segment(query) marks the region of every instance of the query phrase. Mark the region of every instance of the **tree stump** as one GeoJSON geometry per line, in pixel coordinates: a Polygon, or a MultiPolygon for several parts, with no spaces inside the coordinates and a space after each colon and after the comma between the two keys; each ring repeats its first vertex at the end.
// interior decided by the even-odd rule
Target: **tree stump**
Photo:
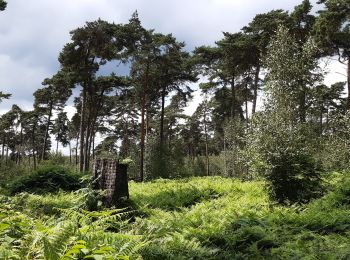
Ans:
{"type": "Polygon", "coordinates": [[[105,203],[107,206],[111,206],[115,205],[121,198],[125,197],[129,198],[128,183],[127,169],[127,165],[123,164],[120,164],[118,160],[104,159],[96,159],[94,164],[93,171],[93,176],[96,181],[95,188],[103,190],[106,192],[105,197],[105,203]]]}

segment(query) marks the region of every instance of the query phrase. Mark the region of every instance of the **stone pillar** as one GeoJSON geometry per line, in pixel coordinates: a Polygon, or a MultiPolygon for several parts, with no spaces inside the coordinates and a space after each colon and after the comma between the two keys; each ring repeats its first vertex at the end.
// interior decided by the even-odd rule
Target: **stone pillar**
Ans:
{"type": "Polygon", "coordinates": [[[127,165],[119,164],[119,160],[97,159],[96,158],[93,169],[93,173],[94,179],[97,179],[96,184],[94,188],[99,189],[105,190],[106,193],[105,198],[105,204],[108,206],[116,205],[116,204],[121,198],[125,197],[129,198],[128,184],[127,169],[127,165]]]}

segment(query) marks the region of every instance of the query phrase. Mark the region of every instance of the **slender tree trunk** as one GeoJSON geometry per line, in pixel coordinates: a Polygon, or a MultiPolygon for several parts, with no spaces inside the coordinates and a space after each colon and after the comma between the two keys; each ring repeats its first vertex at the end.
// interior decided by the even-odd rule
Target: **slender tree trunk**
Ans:
{"type": "Polygon", "coordinates": [[[144,158],[145,140],[145,93],[143,93],[141,99],[141,136],[140,147],[141,151],[140,158],[140,181],[143,181],[144,177],[144,158]]]}
{"type": "MultiPolygon", "coordinates": [[[[89,168],[89,163],[90,155],[89,153],[91,145],[91,141],[90,137],[91,133],[91,109],[89,109],[88,117],[86,125],[86,135],[85,139],[84,156],[84,171],[87,171],[89,168]]],[[[91,108],[91,103],[89,107],[91,108]]]]}
{"type": "Polygon", "coordinates": [[[245,117],[244,116],[244,112],[242,107],[240,105],[237,109],[239,114],[240,119],[243,121],[244,121],[245,117]]]}
{"type": "Polygon", "coordinates": [[[22,164],[21,163],[21,153],[23,146],[23,128],[21,123],[20,139],[20,144],[19,148],[20,150],[18,152],[18,165],[22,164]]]}
{"type": "Polygon", "coordinates": [[[10,147],[6,146],[6,155],[5,162],[6,166],[8,162],[8,158],[9,148],[10,147]]]}
{"type": "Polygon", "coordinates": [[[35,153],[35,149],[33,147],[33,167],[35,171],[37,167],[36,157],[35,153]]]}
{"type": "Polygon", "coordinates": [[[76,138],[75,153],[75,164],[78,165],[78,154],[79,140],[79,136],[78,134],[76,138]]]}
{"type": "Polygon", "coordinates": [[[75,163],[76,171],[78,171],[78,165],[79,163],[78,158],[78,154],[79,138],[79,134],[76,139],[75,154],[75,163]]]}
{"type": "Polygon", "coordinates": [[[204,120],[205,136],[205,145],[206,161],[206,174],[208,177],[210,173],[209,168],[209,161],[208,146],[208,139],[207,128],[206,119],[204,120]]]}
{"type": "Polygon", "coordinates": [[[56,154],[58,154],[58,150],[59,142],[57,138],[56,143],[56,154]]]}
{"type": "Polygon", "coordinates": [[[305,88],[304,83],[300,83],[302,84],[302,89],[300,95],[300,102],[299,106],[300,120],[301,123],[305,123],[306,121],[306,86],[305,88]]]}
{"type": "Polygon", "coordinates": [[[161,110],[160,127],[160,146],[162,149],[164,142],[164,116],[165,104],[166,88],[164,85],[162,88],[161,105],[161,110]]]}
{"type": "Polygon", "coordinates": [[[204,122],[205,140],[205,147],[206,165],[206,175],[208,176],[210,175],[209,162],[208,145],[208,137],[207,120],[206,118],[207,114],[207,98],[205,95],[205,101],[204,116],[203,120],[204,122]]]}
{"type": "Polygon", "coordinates": [[[252,111],[252,115],[255,114],[256,110],[257,103],[258,89],[259,79],[260,69],[260,65],[258,64],[256,68],[254,81],[253,98],[252,111]]]}
{"type": "Polygon", "coordinates": [[[33,165],[35,171],[37,167],[37,165],[35,150],[35,128],[36,124],[34,122],[32,129],[32,144],[33,148],[32,146],[33,160],[33,165]]]}
{"type": "Polygon", "coordinates": [[[329,107],[327,107],[326,116],[326,130],[330,129],[329,128],[329,107]]]}
{"type": "Polygon", "coordinates": [[[3,138],[2,147],[2,151],[1,160],[3,161],[4,160],[5,148],[6,137],[4,133],[3,138]]]}
{"type": "Polygon", "coordinates": [[[90,165],[91,155],[92,155],[91,151],[93,139],[94,132],[93,125],[91,125],[91,129],[89,134],[87,154],[87,160],[86,164],[87,166],[87,170],[89,169],[90,165]]]}
{"type": "MultiPolygon", "coordinates": [[[[347,71],[347,87],[348,91],[347,102],[347,109],[350,110],[350,54],[348,56],[347,71]]],[[[350,50],[348,51],[350,52],[350,50]]]]}
{"type": "Polygon", "coordinates": [[[95,159],[95,141],[96,133],[93,134],[92,145],[92,157],[94,161],[95,159]]]}
{"type": "Polygon", "coordinates": [[[228,175],[227,172],[228,174],[227,169],[227,160],[226,155],[227,151],[226,146],[226,139],[225,130],[223,133],[223,144],[224,160],[224,171],[226,177],[228,175]]]}
{"type": "MultiPolygon", "coordinates": [[[[85,126],[85,137],[83,153],[84,160],[83,161],[83,171],[87,171],[89,166],[88,167],[89,161],[89,145],[90,137],[91,125],[90,127],[91,119],[91,109],[90,110],[89,108],[85,110],[88,111],[88,114],[85,126]]],[[[91,107],[91,103],[89,107],[91,108],[91,107]]]]}
{"type": "Polygon", "coordinates": [[[236,105],[236,97],[235,80],[233,75],[231,82],[231,118],[234,118],[235,117],[236,105]]]}
{"type": "Polygon", "coordinates": [[[123,138],[122,142],[121,151],[120,153],[121,157],[125,157],[125,158],[129,156],[129,148],[128,131],[128,115],[126,119],[126,121],[124,117],[123,120],[125,120],[125,121],[123,125],[123,138]]]}
{"type": "MultiPolygon", "coordinates": [[[[165,152],[164,137],[164,123],[165,105],[166,88],[165,84],[162,88],[161,99],[161,109],[160,128],[160,133],[159,152],[159,157],[160,165],[162,165],[158,170],[162,175],[163,176],[165,168],[163,167],[166,162],[165,161],[164,150],[165,152]]],[[[169,148],[170,146],[170,141],[169,143],[169,148]]],[[[171,177],[169,174],[168,177],[171,177]]]]}
{"type": "Polygon", "coordinates": [[[99,114],[99,110],[101,110],[103,106],[105,90],[103,88],[97,98],[92,98],[95,96],[92,94],[96,92],[95,86],[91,86],[89,93],[90,101],[88,117],[87,124],[85,151],[85,155],[84,166],[85,171],[89,170],[91,157],[91,154],[94,159],[94,143],[96,131],[96,127],[97,119],[99,114]],[[91,147],[93,151],[91,152],[91,147]]]}
{"type": "Polygon", "coordinates": [[[249,83],[245,82],[245,110],[246,118],[246,122],[248,122],[248,84],[249,83]]]}
{"type": "Polygon", "coordinates": [[[46,126],[44,140],[42,152],[41,156],[41,160],[44,160],[45,158],[45,154],[47,145],[47,141],[49,132],[49,128],[51,120],[53,106],[53,102],[51,100],[49,108],[49,112],[46,126]]]}
{"type": "Polygon", "coordinates": [[[323,112],[321,107],[320,114],[319,122],[320,124],[320,135],[322,135],[323,129],[323,112]]]}
{"type": "Polygon", "coordinates": [[[72,164],[72,153],[71,144],[70,140],[68,144],[69,146],[69,151],[70,165],[72,164]]]}
{"type": "Polygon", "coordinates": [[[79,133],[80,139],[80,147],[79,158],[79,170],[82,172],[84,169],[84,142],[85,124],[85,118],[86,94],[86,88],[84,85],[82,92],[81,110],[80,123],[80,135],[79,133]]]}
{"type": "Polygon", "coordinates": [[[146,135],[145,128],[145,117],[146,101],[146,97],[148,89],[149,79],[148,81],[149,74],[148,76],[150,63],[148,60],[147,63],[146,70],[144,76],[143,89],[141,95],[141,134],[140,147],[141,151],[140,158],[140,181],[142,182],[144,179],[144,163],[145,145],[145,133],[146,135]]]}
{"type": "MultiPolygon", "coordinates": [[[[149,116],[149,109],[148,111],[147,106],[146,104],[145,115],[146,115],[145,118],[145,146],[144,151],[145,157],[147,156],[147,152],[149,151],[146,149],[150,147],[147,147],[148,139],[148,135],[150,130],[149,127],[149,121],[150,123],[149,116]]],[[[147,160],[144,164],[144,176],[147,176],[147,160]]]]}

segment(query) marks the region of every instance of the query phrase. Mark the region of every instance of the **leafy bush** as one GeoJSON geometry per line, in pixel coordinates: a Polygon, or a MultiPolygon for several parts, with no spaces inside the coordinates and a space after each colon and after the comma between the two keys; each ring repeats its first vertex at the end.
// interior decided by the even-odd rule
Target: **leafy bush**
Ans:
{"type": "Polygon", "coordinates": [[[76,190],[82,187],[82,183],[80,181],[80,175],[75,174],[68,172],[65,168],[58,166],[46,166],[32,173],[32,174],[21,177],[9,184],[8,189],[11,195],[16,193],[23,192],[39,193],[52,192],[56,192],[61,189],[67,191],[76,190]]]}
{"type": "Polygon", "coordinates": [[[321,177],[322,169],[320,165],[315,158],[316,142],[311,127],[307,124],[301,124],[294,125],[279,115],[275,114],[271,113],[262,114],[254,118],[249,134],[248,143],[248,149],[251,156],[248,161],[254,172],[266,178],[268,182],[270,195],[271,197],[281,203],[295,203],[299,202],[304,203],[320,195],[322,191],[322,181],[321,177]]]}
{"type": "Polygon", "coordinates": [[[277,201],[282,203],[287,201],[292,202],[306,202],[317,195],[317,193],[321,193],[320,178],[320,172],[316,164],[312,159],[310,155],[297,151],[293,152],[289,151],[284,153],[282,152],[269,155],[268,161],[271,168],[267,173],[266,177],[269,182],[271,191],[271,196],[277,201]]]}

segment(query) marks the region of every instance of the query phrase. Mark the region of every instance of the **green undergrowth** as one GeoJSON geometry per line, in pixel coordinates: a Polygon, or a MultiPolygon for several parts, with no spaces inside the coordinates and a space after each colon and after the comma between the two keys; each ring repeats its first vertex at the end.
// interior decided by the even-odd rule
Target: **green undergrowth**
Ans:
{"type": "Polygon", "coordinates": [[[321,198],[304,205],[279,205],[270,200],[263,181],[242,182],[238,180],[218,177],[193,178],[174,180],[157,180],[145,183],[130,182],[130,202],[124,204],[129,208],[104,210],[90,212],[83,209],[86,198],[85,192],[62,192],[38,195],[23,193],[10,197],[0,196],[0,259],[125,259],[220,259],[350,259],[350,175],[337,173],[327,176],[327,193],[321,198]]]}
{"type": "Polygon", "coordinates": [[[71,191],[76,190],[83,187],[81,179],[81,175],[71,172],[64,167],[52,165],[48,165],[41,168],[28,175],[22,176],[9,183],[7,187],[8,192],[12,195],[17,193],[24,192],[35,193],[40,194],[48,192],[57,192],[60,190],[71,191]]]}

